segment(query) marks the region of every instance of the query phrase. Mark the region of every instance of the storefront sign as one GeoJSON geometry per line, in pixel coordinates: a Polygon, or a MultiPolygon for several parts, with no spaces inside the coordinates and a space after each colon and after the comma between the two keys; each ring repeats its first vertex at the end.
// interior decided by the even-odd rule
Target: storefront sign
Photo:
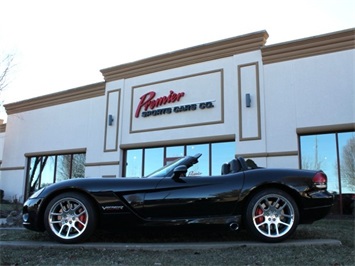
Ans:
{"type": "Polygon", "coordinates": [[[196,103],[181,105],[177,105],[172,107],[158,108],[170,104],[180,102],[181,97],[185,96],[185,92],[176,93],[171,89],[168,96],[158,97],[160,98],[155,98],[157,92],[151,91],[140,97],[140,101],[136,109],[135,116],[137,119],[141,113],[141,117],[146,117],[162,115],[175,113],[179,113],[189,111],[194,111],[198,109],[203,109],[201,110],[212,108],[214,107],[213,102],[215,100],[204,102],[196,103]]]}
{"type": "Polygon", "coordinates": [[[130,132],[134,133],[138,132],[170,128],[192,126],[219,123],[223,122],[223,74],[222,69],[206,72],[148,83],[135,86],[132,86],[132,99],[130,132]]]}
{"type": "MultiPolygon", "coordinates": [[[[171,103],[179,102],[180,100],[185,94],[184,92],[176,93],[172,90],[170,90],[169,96],[165,96],[154,99],[155,95],[156,97],[156,92],[152,91],[149,92],[140,97],[140,101],[136,110],[135,115],[138,118],[142,108],[146,113],[149,109],[153,110],[158,107],[171,103]]],[[[141,116],[145,117],[145,114],[141,116]]],[[[163,110],[165,109],[161,109],[159,110],[163,110]]],[[[167,108],[170,109],[172,108],[167,108]]]]}

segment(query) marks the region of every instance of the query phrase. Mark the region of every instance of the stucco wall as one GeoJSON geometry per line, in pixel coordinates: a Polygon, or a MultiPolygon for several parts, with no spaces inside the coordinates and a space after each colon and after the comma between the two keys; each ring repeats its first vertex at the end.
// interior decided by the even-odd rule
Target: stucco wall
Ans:
{"type": "Polygon", "coordinates": [[[2,164],[1,186],[7,195],[17,195],[21,197],[23,193],[25,184],[26,155],[34,155],[44,153],[54,153],[79,149],[87,149],[87,162],[96,162],[105,159],[102,146],[104,122],[104,97],[97,97],[85,100],[52,106],[45,108],[19,113],[8,116],[4,150],[4,156],[2,164]]]}
{"type": "Polygon", "coordinates": [[[354,68],[354,62],[355,50],[349,50],[319,56],[315,56],[272,64],[264,65],[264,73],[265,107],[267,148],[268,152],[289,151],[297,150],[298,146],[296,128],[314,127],[351,123],[355,121],[354,68]]]}

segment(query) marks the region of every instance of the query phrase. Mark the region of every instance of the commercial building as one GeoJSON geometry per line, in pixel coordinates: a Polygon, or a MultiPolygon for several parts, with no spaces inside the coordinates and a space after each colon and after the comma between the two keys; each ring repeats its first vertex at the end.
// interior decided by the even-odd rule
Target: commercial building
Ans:
{"type": "MultiPolygon", "coordinates": [[[[260,166],[322,169],[327,173],[329,181],[328,189],[339,195],[355,193],[355,84],[354,66],[355,56],[355,28],[267,46],[268,32],[261,31],[201,45],[101,70],[105,81],[5,105],[8,116],[6,125],[0,125],[0,143],[3,147],[1,162],[1,187],[5,192],[5,197],[16,197],[23,200],[40,187],[65,179],[79,177],[89,177],[115,178],[123,176],[144,176],[174,159],[187,154],[203,153],[198,166],[189,170],[191,175],[215,175],[220,174],[222,164],[237,155],[252,159],[260,166]]],[[[340,201],[336,212],[343,213],[348,211],[346,203],[340,201]]]]}

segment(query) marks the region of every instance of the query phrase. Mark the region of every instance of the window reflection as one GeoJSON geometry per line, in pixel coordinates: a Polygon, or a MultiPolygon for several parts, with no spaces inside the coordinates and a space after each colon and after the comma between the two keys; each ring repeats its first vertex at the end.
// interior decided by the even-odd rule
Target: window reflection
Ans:
{"type": "Polygon", "coordinates": [[[220,175],[222,164],[233,159],[235,154],[235,144],[234,140],[229,142],[209,143],[204,144],[184,145],[164,147],[139,149],[127,150],[126,153],[126,166],[124,176],[131,177],[137,177],[146,176],[165,165],[169,164],[177,159],[186,155],[194,155],[201,152],[202,156],[199,158],[199,162],[189,169],[188,175],[203,175],[207,176],[211,175],[220,175]],[[142,170],[143,164],[144,161],[144,167],[142,170]]]}
{"type": "Polygon", "coordinates": [[[303,169],[322,170],[328,175],[328,191],[335,193],[335,203],[331,213],[342,214],[352,214],[354,210],[353,204],[355,197],[355,132],[339,132],[341,133],[320,134],[316,135],[300,136],[300,144],[301,166],[303,169]]]}
{"type": "Polygon", "coordinates": [[[42,162],[42,172],[40,180],[40,186],[39,188],[47,186],[53,183],[55,178],[54,176],[55,174],[55,165],[56,161],[55,160],[56,156],[46,156],[42,159],[44,159],[42,162]]]}
{"type": "Polygon", "coordinates": [[[71,155],[62,155],[57,157],[57,173],[56,177],[57,181],[60,181],[69,179],[71,171],[71,155]]]}
{"type": "Polygon", "coordinates": [[[166,157],[183,157],[184,155],[184,146],[170,146],[172,147],[167,147],[166,150],[166,157]]]}
{"type": "Polygon", "coordinates": [[[235,143],[233,142],[226,142],[222,143],[214,143],[210,146],[212,146],[211,151],[212,149],[211,158],[211,166],[212,174],[210,175],[220,175],[221,173],[221,168],[222,164],[230,161],[233,159],[236,152],[235,147],[235,143]]]}
{"type": "Polygon", "coordinates": [[[85,163],[86,155],[84,154],[73,154],[72,163],[72,172],[71,176],[72,178],[83,177],[85,176],[85,163]]]}
{"type": "Polygon", "coordinates": [[[164,166],[164,149],[162,148],[148,148],[150,149],[146,149],[145,148],[144,172],[143,176],[146,176],[160,168],[164,166]]]}
{"type": "Polygon", "coordinates": [[[29,190],[31,194],[40,188],[40,187],[42,172],[44,168],[47,158],[46,156],[36,156],[38,157],[33,157],[29,158],[30,163],[28,164],[30,165],[28,177],[27,179],[29,190]]]}
{"type": "Polygon", "coordinates": [[[178,158],[180,158],[184,156],[185,155],[184,150],[184,146],[173,146],[171,147],[167,147],[166,150],[166,156],[164,164],[165,165],[170,163],[178,158]]]}
{"type": "Polygon", "coordinates": [[[199,158],[199,160],[198,164],[194,164],[191,168],[188,169],[188,171],[187,175],[192,176],[206,176],[210,175],[209,167],[210,163],[209,162],[209,144],[200,144],[196,145],[188,145],[186,151],[188,156],[189,155],[194,155],[200,153],[203,155],[199,158]]]}
{"type": "Polygon", "coordinates": [[[355,132],[349,132],[347,133],[340,133],[338,143],[339,141],[340,170],[341,176],[342,193],[355,193],[355,132]]]}
{"type": "Polygon", "coordinates": [[[136,149],[134,150],[128,150],[126,154],[126,175],[124,176],[133,177],[141,177],[142,175],[143,155],[142,157],[143,151],[142,149],[136,149]]]}
{"type": "Polygon", "coordinates": [[[331,192],[335,192],[339,193],[338,176],[337,158],[336,154],[337,154],[335,134],[319,134],[321,135],[302,136],[301,141],[301,163],[302,169],[323,170],[327,174],[328,178],[328,190],[331,192]]]}

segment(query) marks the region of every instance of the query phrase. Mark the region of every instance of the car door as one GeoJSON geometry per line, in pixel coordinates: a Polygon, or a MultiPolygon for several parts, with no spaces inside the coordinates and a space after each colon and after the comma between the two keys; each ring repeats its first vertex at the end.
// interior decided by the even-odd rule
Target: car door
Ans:
{"type": "Polygon", "coordinates": [[[211,177],[191,176],[176,178],[166,177],[160,181],[155,190],[145,194],[143,213],[145,217],[158,219],[171,218],[197,217],[216,216],[220,216],[232,214],[236,206],[244,180],[244,172],[235,174],[211,177]]]}

